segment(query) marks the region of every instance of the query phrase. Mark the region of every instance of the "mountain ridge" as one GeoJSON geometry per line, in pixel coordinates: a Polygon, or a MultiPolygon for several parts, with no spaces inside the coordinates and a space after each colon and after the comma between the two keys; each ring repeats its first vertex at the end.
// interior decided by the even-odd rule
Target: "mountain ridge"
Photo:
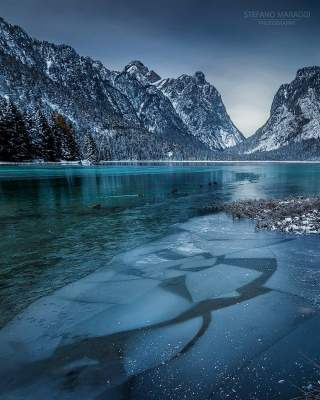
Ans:
{"type": "Polygon", "coordinates": [[[243,143],[232,151],[242,154],[251,154],[260,152],[274,152],[288,146],[294,147],[298,149],[299,142],[303,148],[307,147],[302,142],[320,140],[320,66],[309,66],[298,69],[294,79],[289,83],[282,84],[277,91],[273,99],[270,110],[270,115],[265,124],[243,143]]]}
{"type": "MultiPolygon", "coordinates": [[[[41,112],[51,125],[53,112],[62,115],[73,127],[80,150],[84,153],[84,148],[88,142],[87,136],[91,136],[99,149],[99,158],[119,159],[124,158],[143,159],[152,158],[203,159],[214,158],[214,154],[220,147],[209,146],[205,141],[201,141],[183,121],[168,98],[156,85],[161,78],[156,72],[147,68],[139,61],[130,62],[121,72],[109,70],[101,62],[80,55],[69,45],[51,43],[31,38],[21,27],[12,25],[0,19],[0,95],[9,97],[22,114],[34,115],[37,110],[41,112]]],[[[214,130],[208,130],[208,135],[215,135],[214,130]]]]}
{"type": "MultiPolygon", "coordinates": [[[[120,71],[110,70],[99,61],[80,55],[70,45],[50,43],[31,38],[23,29],[0,18],[0,129],[8,142],[3,139],[0,144],[0,161],[2,149],[15,143],[24,143],[24,149],[30,149],[29,159],[41,158],[41,154],[65,154],[85,158],[89,155],[94,161],[130,159],[134,160],[157,159],[165,160],[230,159],[272,159],[277,157],[285,159],[301,158],[300,149],[306,157],[317,157],[318,142],[320,138],[320,66],[309,66],[298,69],[295,78],[289,83],[285,83],[280,86],[273,99],[268,120],[253,135],[246,139],[233,123],[216,88],[207,81],[203,72],[197,71],[192,75],[183,74],[176,78],[163,78],[138,60],[131,61],[120,71]],[[14,127],[25,125],[25,131],[21,137],[14,137],[14,127]],[[58,149],[59,143],[72,143],[72,149],[58,149]],[[51,142],[54,149],[46,149],[47,144],[51,142]],[[10,134],[4,131],[10,127],[10,134]],[[59,137],[53,138],[57,131],[59,137]]],[[[18,153],[17,157],[26,157],[26,151],[18,153]]]]}
{"type": "Polygon", "coordinates": [[[204,73],[197,70],[193,76],[184,74],[176,78],[168,78],[156,83],[157,87],[170,99],[177,113],[188,127],[193,135],[212,149],[217,149],[222,150],[240,143],[244,140],[244,136],[235,126],[227,113],[220,94],[215,87],[206,81],[204,73]]]}

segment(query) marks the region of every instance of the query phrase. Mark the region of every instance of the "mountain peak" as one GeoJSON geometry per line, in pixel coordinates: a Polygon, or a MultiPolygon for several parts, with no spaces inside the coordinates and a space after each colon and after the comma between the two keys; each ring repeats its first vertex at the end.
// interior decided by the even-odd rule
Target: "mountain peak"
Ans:
{"type": "Polygon", "coordinates": [[[160,82],[157,86],[171,101],[176,111],[193,136],[194,136],[212,150],[221,150],[235,145],[239,143],[243,140],[243,136],[233,124],[226,110],[219,93],[214,86],[207,82],[203,72],[197,71],[192,76],[184,74],[175,79],[167,79],[160,82]]]}
{"type": "Polygon", "coordinates": [[[22,36],[25,39],[31,39],[27,34],[20,26],[11,24],[4,19],[5,18],[0,17],[0,23],[2,34],[7,35],[7,34],[14,35],[22,36]]]}
{"type": "MultiPolygon", "coordinates": [[[[298,70],[295,78],[289,83],[281,85],[274,97],[271,108],[269,120],[250,138],[249,144],[245,151],[248,153],[253,153],[259,151],[275,151],[286,146],[296,146],[297,150],[303,141],[315,140],[319,140],[320,136],[320,114],[319,110],[320,86],[320,66],[308,66],[298,70]]],[[[301,156],[297,152],[296,156],[301,156]]],[[[293,155],[288,153],[289,157],[293,155]]]]}
{"type": "Polygon", "coordinates": [[[203,72],[201,71],[196,71],[194,75],[194,77],[196,81],[198,84],[202,84],[206,83],[205,76],[203,72]]]}
{"type": "Polygon", "coordinates": [[[130,62],[124,67],[124,71],[127,72],[138,72],[142,74],[142,75],[146,75],[147,74],[149,70],[148,69],[141,61],[137,60],[134,60],[130,62]]]}
{"type": "Polygon", "coordinates": [[[309,66],[300,69],[297,71],[296,78],[306,78],[311,77],[317,74],[320,74],[320,67],[318,66],[309,66]]]}
{"type": "Polygon", "coordinates": [[[126,72],[130,74],[135,76],[141,83],[153,83],[160,80],[161,78],[155,71],[151,70],[148,69],[141,61],[137,60],[134,60],[130,62],[124,67],[124,72],[126,72]]]}

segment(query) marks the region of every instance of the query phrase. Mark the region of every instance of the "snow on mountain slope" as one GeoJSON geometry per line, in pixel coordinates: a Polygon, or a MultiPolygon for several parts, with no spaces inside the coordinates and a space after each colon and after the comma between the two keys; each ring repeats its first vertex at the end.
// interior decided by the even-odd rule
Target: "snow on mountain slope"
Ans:
{"type": "Polygon", "coordinates": [[[0,18],[0,95],[8,97],[22,113],[31,116],[41,112],[50,124],[53,112],[57,112],[65,117],[73,125],[80,150],[88,143],[88,135],[93,136],[101,158],[168,158],[196,159],[213,157],[212,150],[220,150],[238,143],[244,138],[231,122],[219,95],[215,88],[206,82],[202,73],[196,73],[194,77],[183,76],[177,79],[170,79],[162,81],[159,75],[145,66],[139,61],[130,62],[122,72],[111,71],[100,62],[81,56],[70,46],[53,44],[31,38],[20,27],[11,25],[0,18]]]}
{"type": "MultiPolygon", "coordinates": [[[[71,46],[53,44],[32,39],[19,27],[10,25],[0,18],[0,94],[9,98],[24,113],[31,115],[40,109],[50,122],[54,111],[58,112],[67,118],[75,127],[80,147],[85,143],[85,138],[88,133],[94,137],[102,158],[111,157],[116,159],[123,158],[166,158],[168,153],[177,158],[206,158],[209,149],[203,149],[201,144],[194,143],[192,149],[185,145],[182,132],[182,139],[178,142],[170,137],[164,138],[152,137],[150,132],[139,117],[130,99],[113,85],[110,80],[116,74],[106,68],[99,62],[86,57],[79,56],[71,46]],[[198,155],[197,147],[201,147],[198,155]]],[[[151,81],[155,79],[155,73],[150,72],[148,77],[151,81]]],[[[132,77],[138,85],[138,80],[132,77]]],[[[151,92],[150,99],[154,98],[151,92]]]]}
{"type": "Polygon", "coordinates": [[[111,80],[112,84],[123,94],[129,99],[135,110],[139,119],[147,130],[157,135],[162,135],[180,146],[184,146],[188,148],[192,151],[197,148],[201,151],[208,152],[209,148],[190,133],[188,128],[183,122],[175,110],[169,99],[153,83],[161,80],[160,76],[153,71],[150,71],[141,61],[133,61],[126,66],[122,72],[113,72],[111,80]]]}
{"type": "Polygon", "coordinates": [[[298,143],[307,140],[320,138],[320,67],[313,66],[303,68],[297,71],[296,77],[290,84],[282,84],[275,96],[271,107],[270,116],[266,124],[255,133],[248,141],[245,147],[245,153],[249,154],[259,151],[272,151],[294,143],[298,143]]]}
{"type": "Polygon", "coordinates": [[[78,126],[82,130],[89,128],[89,121],[93,131],[99,132],[116,126],[123,129],[139,128],[141,125],[131,104],[119,91],[112,87],[106,77],[108,73],[103,65],[88,58],[79,56],[70,46],[52,44],[35,40],[29,37],[21,28],[9,24],[0,19],[0,63],[1,67],[0,82],[0,89],[2,93],[7,95],[22,109],[41,106],[49,112],[51,108],[60,111],[72,121],[76,121],[78,126]]]}
{"type": "Polygon", "coordinates": [[[112,71],[110,78],[112,85],[128,98],[135,110],[140,121],[147,130],[155,135],[159,135],[169,140],[173,146],[185,147],[190,155],[195,155],[195,151],[200,156],[207,158],[210,153],[210,149],[204,144],[192,135],[190,133],[188,128],[183,122],[175,110],[169,99],[153,84],[161,79],[160,76],[153,71],[148,69],[141,61],[132,61],[120,72],[112,71]]]}
{"type": "Polygon", "coordinates": [[[243,141],[244,137],[234,125],[226,111],[220,95],[216,88],[206,81],[203,72],[196,72],[193,76],[183,75],[175,79],[165,79],[155,84],[171,101],[177,113],[193,135],[210,148],[221,150],[236,145],[243,141]]]}
{"type": "Polygon", "coordinates": [[[113,72],[112,84],[129,99],[142,123],[151,132],[161,134],[172,134],[180,132],[182,134],[186,133],[187,128],[176,113],[169,99],[149,81],[150,71],[139,61],[133,61],[126,66],[122,72],[113,72]]]}

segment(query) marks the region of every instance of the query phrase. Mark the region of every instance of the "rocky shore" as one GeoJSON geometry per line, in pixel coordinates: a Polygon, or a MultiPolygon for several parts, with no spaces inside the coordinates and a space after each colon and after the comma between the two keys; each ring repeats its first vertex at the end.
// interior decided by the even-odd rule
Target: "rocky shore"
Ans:
{"type": "Polygon", "coordinates": [[[242,200],[229,203],[214,204],[203,209],[202,212],[219,212],[223,211],[229,213],[235,218],[239,219],[244,217],[255,220],[257,229],[272,230],[276,230],[288,233],[303,234],[316,234],[320,233],[320,197],[291,197],[284,199],[275,199],[267,200],[263,199],[255,200],[242,200]]]}

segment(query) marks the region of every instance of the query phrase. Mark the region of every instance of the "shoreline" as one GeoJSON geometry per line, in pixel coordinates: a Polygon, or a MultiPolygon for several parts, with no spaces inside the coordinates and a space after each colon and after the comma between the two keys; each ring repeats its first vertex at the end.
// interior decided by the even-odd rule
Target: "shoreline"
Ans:
{"type": "Polygon", "coordinates": [[[320,196],[310,197],[292,197],[281,199],[272,199],[268,200],[264,199],[244,200],[240,200],[229,203],[214,204],[199,210],[204,214],[208,213],[225,212],[230,215],[235,219],[247,218],[255,221],[257,230],[279,231],[285,233],[301,235],[320,234],[320,196]]]}
{"type": "Polygon", "coordinates": [[[115,160],[113,161],[102,161],[95,164],[91,164],[80,161],[58,162],[27,162],[29,161],[21,162],[12,162],[0,161],[0,166],[69,166],[90,167],[94,167],[106,165],[119,164],[131,164],[135,165],[144,164],[320,164],[320,160],[307,160],[303,161],[299,160],[115,160]]]}

